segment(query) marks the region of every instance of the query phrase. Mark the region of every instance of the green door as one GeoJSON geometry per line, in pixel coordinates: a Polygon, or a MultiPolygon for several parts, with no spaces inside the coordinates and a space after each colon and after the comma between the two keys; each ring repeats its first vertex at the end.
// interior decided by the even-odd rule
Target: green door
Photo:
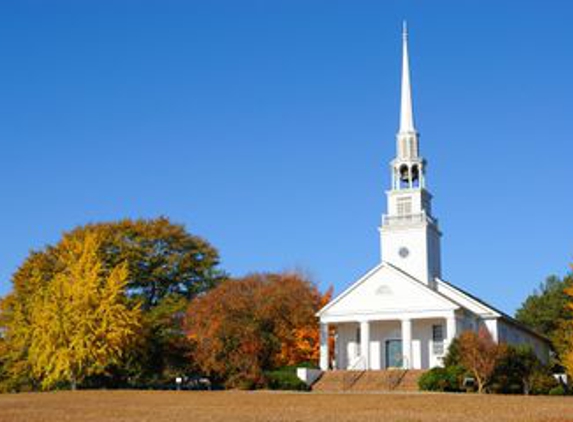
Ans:
{"type": "Polygon", "coordinates": [[[398,368],[402,367],[402,355],[403,357],[402,348],[402,340],[387,340],[385,343],[385,358],[386,368],[398,368]]]}

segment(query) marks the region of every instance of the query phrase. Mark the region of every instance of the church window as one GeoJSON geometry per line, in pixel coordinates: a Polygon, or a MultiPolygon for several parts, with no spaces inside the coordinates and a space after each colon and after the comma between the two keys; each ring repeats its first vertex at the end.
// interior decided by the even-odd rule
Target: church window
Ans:
{"type": "Polygon", "coordinates": [[[420,175],[419,168],[417,165],[413,165],[411,169],[411,178],[413,182],[418,182],[419,180],[420,175]]]}
{"type": "Polygon", "coordinates": [[[444,344],[443,325],[439,324],[437,325],[432,325],[432,329],[433,351],[434,355],[442,355],[444,352],[444,344]]]}
{"type": "Polygon", "coordinates": [[[409,167],[405,164],[404,164],[399,167],[399,187],[402,189],[409,188],[410,186],[410,172],[409,167]]]}

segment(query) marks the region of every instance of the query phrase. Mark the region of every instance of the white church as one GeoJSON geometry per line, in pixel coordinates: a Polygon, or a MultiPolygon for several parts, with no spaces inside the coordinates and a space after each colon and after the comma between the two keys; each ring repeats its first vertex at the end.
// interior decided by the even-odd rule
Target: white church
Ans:
{"type": "Polygon", "coordinates": [[[396,137],[396,156],[391,162],[391,188],[387,192],[387,213],[382,216],[380,227],[381,261],[374,267],[319,311],[321,339],[320,352],[320,370],[383,370],[388,368],[427,369],[441,365],[451,341],[462,332],[486,327],[495,341],[513,344],[529,344],[543,361],[547,361],[550,351],[548,340],[520,324],[512,318],[442,278],[440,243],[442,234],[431,207],[432,196],[426,187],[426,162],[419,152],[419,136],[414,124],[408,50],[408,35],[404,24],[400,120],[399,130],[396,137]],[[334,351],[329,351],[328,335],[334,331],[334,351]]]}

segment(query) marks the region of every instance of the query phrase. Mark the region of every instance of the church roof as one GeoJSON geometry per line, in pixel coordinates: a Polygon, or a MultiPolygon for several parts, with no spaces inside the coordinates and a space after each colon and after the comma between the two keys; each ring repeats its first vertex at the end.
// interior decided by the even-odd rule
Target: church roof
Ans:
{"type": "Polygon", "coordinates": [[[437,279],[438,284],[441,284],[442,286],[446,286],[458,293],[475,302],[484,308],[489,309],[492,313],[496,314],[495,317],[501,318],[512,325],[523,330],[536,337],[546,342],[551,342],[547,337],[540,333],[539,333],[528,326],[515,319],[515,318],[491,305],[485,302],[467,291],[456,286],[451,283],[441,279],[437,279]]]}
{"type": "Polygon", "coordinates": [[[337,313],[336,308],[347,308],[346,312],[351,313],[354,306],[359,314],[359,306],[372,312],[393,306],[395,311],[410,311],[414,310],[423,311],[425,307],[429,309],[454,310],[460,308],[460,304],[443,294],[429,287],[424,283],[397,267],[387,262],[382,262],[361,277],[319,311],[316,316],[324,316],[333,311],[337,313]],[[371,297],[377,294],[380,288],[389,285],[395,290],[396,296],[390,301],[382,299],[378,300],[371,297]],[[352,305],[341,305],[342,301],[352,302],[352,305]],[[367,288],[363,287],[368,283],[372,284],[367,288]],[[364,304],[369,301],[369,305],[364,304]],[[386,274],[382,274],[385,270],[386,274]],[[352,296],[360,296],[355,298],[352,296]]]}

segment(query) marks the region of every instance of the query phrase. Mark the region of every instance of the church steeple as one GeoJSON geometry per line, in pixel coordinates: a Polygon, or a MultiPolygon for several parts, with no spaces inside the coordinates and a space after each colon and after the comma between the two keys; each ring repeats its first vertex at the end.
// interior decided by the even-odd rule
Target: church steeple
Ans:
{"type": "Polygon", "coordinates": [[[396,139],[397,146],[396,157],[391,161],[392,187],[387,193],[388,201],[387,213],[383,216],[381,228],[381,257],[383,262],[388,262],[433,287],[436,277],[440,277],[441,271],[440,244],[440,233],[437,220],[432,216],[431,203],[432,196],[426,188],[425,178],[426,162],[419,154],[419,135],[414,126],[407,26],[404,21],[402,36],[402,46],[403,50],[402,63],[400,117],[400,124],[396,139]]]}
{"type": "Polygon", "coordinates": [[[415,128],[414,123],[412,100],[412,93],[408,45],[408,35],[406,22],[403,23],[402,42],[403,53],[402,60],[401,94],[400,117],[400,123],[398,132],[396,136],[397,146],[397,154],[396,158],[392,163],[393,170],[392,174],[393,184],[393,189],[413,188],[418,187],[423,188],[425,184],[424,175],[425,161],[420,157],[419,150],[419,135],[415,128]]]}
{"type": "Polygon", "coordinates": [[[408,46],[408,39],[407,24],[405,20],[403,23],[402,41],[403,51],[402,70],[401,93],[400,124],[399,133],[404,134],[415,132],[413,116],[412,101],[412,97],[410,77],[408,46]]]}

